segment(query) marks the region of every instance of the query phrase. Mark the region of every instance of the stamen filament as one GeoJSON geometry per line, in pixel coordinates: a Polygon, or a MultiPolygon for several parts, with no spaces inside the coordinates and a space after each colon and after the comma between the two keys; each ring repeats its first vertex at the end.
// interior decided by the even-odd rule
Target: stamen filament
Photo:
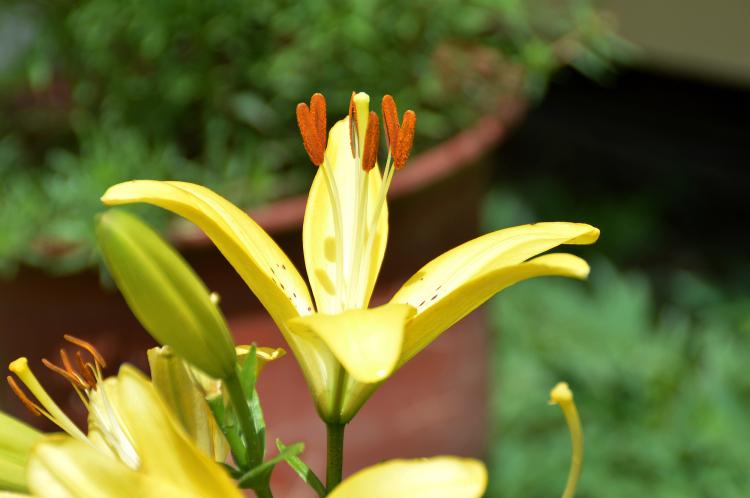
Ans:
{"type": "Polygon", "coordinates": [[[570,431],[572,447],[572,454],[571,465],[567,482],[562,498],[573,498],[582,468],[583,454],[584,450],[582,429],[580,419],[573,399],[573,395],[567,383],[561,382],[556,385],[550,393],[550,404],[558,404],[562,410],[570,431]]]}
{"type": "Polygon", "coordinates": [[[351,308],[360,307],[363,303],[359,302],[363,299],[362,293],[364,286],[360,284],[361,267],[364,263],[363,250],[366,250],[367,234],[365,230],[367,223],[368,185],[368,172],[360,169],[357,174],[361,177],[359,188],[360,196],[357,210],[356,239],[353,261],[354,270],[352,278],[352,289],[359,294],[351,295],[349,304],[351,308]]]}
{"type": "Polygon", "coordinates": [[[48,413],[50,420],[70,435],[85,442],[88,442],[86,435],[70,420],[43,388],[28,366],[28,361],[24,356],[15,360],[10,364],[9,369],[14,373],[36,398],[40,404],[48,413]]]}
{"type": "MultiPolygon", "coordinates": [[[[332,205],[334,224],[336,248],[336,289],[341,289],[341,294],[343,294],[345,284],[343,280],[343,244],[342,246],[343,234],[340,201],[338,195],[338,188],[326,153],[324,156],[324,162],[322,166],[325,182],[332,205]]],[[[339,311],[343,311],[343,304],[339,297],[339,311]]]]}
{"type": "Polygon", "coordinates": [[[392,158],[389,150],[385,166],[381,183],[381,187],[379,191],[377,203],[373,214],[373,218],[369,226],[367,237],[367,246],[369,246],[373,241],[374,236],[383,206],[385,202],[394,171],[392,158]]]}

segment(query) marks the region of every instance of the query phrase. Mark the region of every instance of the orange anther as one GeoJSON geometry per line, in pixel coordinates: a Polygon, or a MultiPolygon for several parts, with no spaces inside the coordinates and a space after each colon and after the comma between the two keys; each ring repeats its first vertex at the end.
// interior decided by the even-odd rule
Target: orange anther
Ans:
{"type": "Polygon", "coordinates": [[[370,110],[368,123],[365,136],[365,140],[364,151],[362,161],[362,167],[364,171],[369,172],[375,165],[377,158],[379,142],[379,121],[376,113],[371,111],[370,110]]]}
{"type": "Polygon", "coordinates": [[[320,93],[316,93],[312,95],[310,102],[310,108],[317,136],[318,136],[318,140],[323,150],[325,150],[327,142],[327,127],[326,104],[325,97],[320,93]]]}
{"type": "Polygon", "coordinates": [[[404,167],[408,159],[413,143],[416,120],[416,115],[412,110],[407,110],[404,114],[403,121],[399,130],[397,147],[394,153],[394,160],[393,164],[396,169],[400,169],[404,167]]]}
{"type": "Polygon", "coordinates": [[[96,381],[95,376],[92,375],[88,368],[89,363],[88,365],[84,360],[79,350],[76,353],[76,360],[79,368],[79,372],[88,388],[92,388],[96,385],[96,381]]]}
{"type": "Polygon", "coordinates": [[[324,149],[321,144],[316,129],[316,125],[309,107],[304,103],[298,103],[296,110],[297,121],[303,141],[303,144],[308,155],[314,165],[319,166],[323,163],[324,157],[324,149]]]}
{"type": "Polygon", "coordinates": [[[66,351],[64,349],[60,349],[60,357],[65,371],[71,374],[74,374],[75,372],[70,361],[66,351]]]}
{"type": "Polygon", "coordinates": [[[7,376],[6,378],[9,385],[11,389],[14,393],[29,411],[36,416],[42,415],[40,408],[34,402],[29,399],[23,390],[22,390],[11,376],[7,376]]]}
{"type": "Polygon", "coordinates": [[[397,109],[394,99],[389,95],[384,95],[381,106],[386,134],[387,143],[393,157],[395,154],[395,149],[398,139],[399,128],[400,128],[397,109]]]}
{"type": "Polygon", "coordinates": [[[77,387],[84,389],[88,387],[82,381],[74,372],[68,371],[54,364],[46,359],[42,359],[43,365],[52,371],[60,375],[77,387]]]}
{"type": "Polygon", "coordinates": [[[106,363],[103,357],[94,346],[90,343],[86,341],[68,334],[65,334],[64,337],[65,340],[89,352],[96,362],[102,367],[106,367],[106,363]]]}

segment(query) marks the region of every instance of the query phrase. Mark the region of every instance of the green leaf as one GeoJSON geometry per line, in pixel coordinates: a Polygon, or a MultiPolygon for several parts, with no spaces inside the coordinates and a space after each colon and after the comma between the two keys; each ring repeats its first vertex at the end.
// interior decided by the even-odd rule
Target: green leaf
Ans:
{"type": "Polygon", "coordinates": [[[296,443],[284,448],[277,455],[251,470],[238,479],[238,484],[244,488],[253,488],[260,478],[264,478],[272,472],[273,468],[280,462],[296,456],[304,451],[304,443],[296,443]]]}
{"type": "MultiPolygon", "coordinates": [[[[326,494],[326,490],[324,485],[313,471],[308,466],[305,462],[296,455],[292,455],[286,459],[287,464],[296,472],[298,476],[310,486],[316,493],[319,497],[323,498],[326,494]]],[[[287,448],[278,438],[276,441],[276,445],[279,451],[283,453],[287,448]]]]}
{"type": "Polygon", "coordinates": [[[241,468],[246,469],[249,465],[249,457],[247,449],[243,441],[238,421],[233,410],[226,410],[223,397],[220,393],[216,395],[207,397],[206,401],[220,429],[226,438],[235,463],[241,468]]]}

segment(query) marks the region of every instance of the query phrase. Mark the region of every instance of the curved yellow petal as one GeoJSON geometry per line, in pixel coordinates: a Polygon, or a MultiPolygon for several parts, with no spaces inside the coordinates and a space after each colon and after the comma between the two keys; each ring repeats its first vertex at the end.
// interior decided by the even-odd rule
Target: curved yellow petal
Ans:
{"type": "Polygon", "coordinates": [[[483,495],[487,484],[487,474],[485,466],[477,460],[448,457],[436,457],[428,459],[408,460],[394,460],[369,467],[356,473],[342,482],[329,496],[329,498],[478,498],[483,495]]]}
{"type": "Polygon", "coordinates": [[[106,205],[119,205],[140,202],[156,205],[180,215],[197,225],[213,241],[278,323],[282,323],[292,317],[312,313],[311,300],[304,281],[290,260],[266,232],[243,211],[208,188],[186,182],[139,180],[134,180],[110,187],[101,198],[106,205]]]}
{"type": "Polygon", "coordinates": [[[242,496],[228,476],[216,463],[194,445],[183,431],[150,382],[135,368],[124,365],[111,389],[106,389],[114,410],[118,415],[140,459],[139,472],[173,483],[183,489],[194,490],[196,495],[206,497],[221,497],[242,496]]]}
{"type": "Polygon", "coordinates": [[[513,284],[530,278],[542,276],[557,276],[584,279],[589,275],[589,265],[582,259],[573,255],[562,253],[555,253],[541,256],[526,262],[485,272],[469,280],[464,281],[460,287],[435,300],[430,306],[425,307],[407,324],[402,355],[398,365],[403,364],[436,339],[439,335],[497,293],[513,284]]]}
{"type": "MultiPolygon", "coordinates": [[[[332,173],[340,202],[342,233],[337,240],[331,200],[327,186],[323,166],[318,169],[309,193],[303,227],[303,244],[307,273],[319,313],[335,313],[340,311],[338,300],[345,292],[337,283],[336,259],[338,253],[336,244],[340,244],[344,262],[343,284],[352,280],[351,263],[355,255],[354,239],[358,223],[362,221],[357,219],[358,200],[356,194],[359,175],[363,173],[352,157],[350,145],[348,117],[334,125],[330,132],[326,154],[329,169],[332,173]]],[[[372,235],[373,250],[362,256],[361,276],[366,287],[360,291],[354,307],[367,307],[384,256],[388,230],[387,202],[384,202],[378,222],[372,235]]],[[[373,218],[382,183],[379,167],[377,165],[367,175],[367,231],[373,218]]]]}
{"type": "Polygon", "coordinates": [[[588,273],[588,266],[581,259],[568,255],[549,255],[524,263],[529,258],[562,244],[590,244],[598,240],[599,230],[589,225],[573,223],[540,223],[520,226],[494,232],[470,241],[447,252],[433,260],[412,276],[394,296],[390,302],[411,304],[418,311],[407,326],[404,348],[401,363],[405,362],[449,327],[503,288],[527,278],[544,275],[557,275],[584,278],[588,273]]]}
{"type": "Polygon", "coordinates": [[[90,445],[63,435],[56,435],[49,437],[34,448],[27,470],[29,484],[34,496],[49,498],[88,498],[98,496],[105,496],[109,498],[155,498],[173,496],[181,496],[197,498],[202,495],[191,490],[131,469],[117,460],[102,453],[90,445]]]}
{"type": "MultiPolygon", "coordinates": [[[[557,253],[541,256],[526,262],[505,268],[500,268],[465,282],[462,287],[438,300],[407,321],[401,355],[396,368],[400,367],[438,337],[443,332],[495,294],[505,288],[523,280],[540,276],[559,276],[583,279],[587,277],[589,270],[588,264],[580,258],[569,254],[557,253]]],[[[379,386],[374,384],[364,384],[350,379],[345,389],[346,395],[343,401],[340,418],[344,420],[350,420],[379,386]]]]}
{"type": "Polygon", "coordinates": [[[403,304],[388,304],[376,308],[364,310],[352,310],[333,315],[319,314],[293,319],[288,323],[291,331],[302,336],[316,336],[321,338],[352,377],[361,383],[373,383],[381,381],[389,376],[395,368],[401,353],[405,323],[414,312],[413,307],[403,304]]]}
{"type": "Polygon", "coordinates": [[[166,181],[137,180],[119,184],[109,188],[101,200],[108,205],[118,205],[141,202],[158,206],[182,216],[197,225],[215,244],[255,294],[274,320],[292,349],[315,396],[319,397],[325,386],[329,369],[334,360],[326,349],[299,339],[289,334],[284,324],[289,318],[313,313],[311,297],[303,279],[290,260],[266,232],[244,212],[222,197],[207,188],[190,183],[166,181]]]}

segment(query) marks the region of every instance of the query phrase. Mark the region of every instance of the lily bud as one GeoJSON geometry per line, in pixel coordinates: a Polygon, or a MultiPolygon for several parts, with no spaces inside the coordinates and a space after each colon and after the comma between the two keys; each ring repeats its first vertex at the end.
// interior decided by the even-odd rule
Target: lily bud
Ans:
{"type": "MultiPolygon", "coordinates": [[[[214,460],[223,462],[228,454],[228,444],[223,434],[217,425],[205,400],[206,393],[191,373],[189,365],[168,346],[150,348],[147,353],[151,374],[152,383],[165,403],[180,423],[187,434],[200,449],[214,460]]],[[[219,380],[214,383],[219,384],[219,380]]]]}
{"type": "Polygon", "coordinates": [[[96,235],[107,265],[116,283],[132,311],[144,327],[160,344],[171,346],[177,354],[196,367],[212,377],[222,380],[235,373],[237,360],[234,345],[225,320],[216,305],[212,302],[208,289],[180,255],[153,230],[136,217],[123,211],[109,210],[98,217],[96,229],[96,235]]]}

